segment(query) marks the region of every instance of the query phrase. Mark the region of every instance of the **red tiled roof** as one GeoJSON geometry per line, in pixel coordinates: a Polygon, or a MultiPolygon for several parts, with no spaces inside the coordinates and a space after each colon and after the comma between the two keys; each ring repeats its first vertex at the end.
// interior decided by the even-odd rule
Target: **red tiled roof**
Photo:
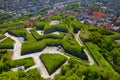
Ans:
{"type": "Polygon", "coordinates": [[[92,17],[87,15],[86,18],[89,19],[92,17]]]}
{"type": "Polygon", "coordinates": [[[90,10],[88,9],[86,9],[85,12],[90,12],[90,10]]]}
{"type": "Polygon", "coordinates": [[[98,26],[102,29],[105,29],[105,27],[103,26],[98,26]]]}
{"type": "Polygon", "coordinates": [[[31,22],[26,23],[31,26],[34,24],[31,22]]]}
{"type": "Polygon", "coordinates": [[[115,21],[118,23],[120,23],[120,20],[115,21]]]}
{"type": "Polygon", "coordinates": [[[98,11],[93,11],[93,14],[98,16],[101,17],[105,17],[107,15],[105,13],[98,11]]]}

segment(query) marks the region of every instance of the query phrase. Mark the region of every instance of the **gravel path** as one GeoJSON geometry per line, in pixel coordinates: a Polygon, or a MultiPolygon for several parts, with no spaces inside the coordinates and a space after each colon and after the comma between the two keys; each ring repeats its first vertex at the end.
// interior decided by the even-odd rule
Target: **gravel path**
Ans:
{"type": "Polygon", "coordinates": [[[51,25],[55,25],[60,23],[60,21],[56,20],[54,20],[49,23],[50,27],[51,25]]]}
{"type": "Polygon", "coordinates": [[[44,31],[42,30],[37,30],[36,32],[40,35],[44,35],[44,31]]]}
{"type": "Polygon", "coordinates": [[[20,37],[15,37],[7,33],[5,33],[6,36],[12,38],[14,40],[15,40],[14,48],[13,51],[14,53],[12,57],[13,60],[20,59],[22,59],[32,57],[35,63],[35,65],[30,67],[29,68],[25,70],[25,72],[29,71],[31,69],[37,68],[40,72],[42,77],[47,78],[53,78],[54,76],[55,75],[59,73],[61,69],[60,68],[57,70],[51,75],[49,75],[42,61],[40,60],[39,56],[42,54],[48,53],[53,54],[57,53],[67,57],[68,58],[70,57],[68,56],[63,53],[58,51],[58,47],[47,47],[43,50],[40,52],[33,53],[26,55],[21,56],[21,48],[23,41],[24,43],[24,38],[20,37]]]}
{"type": "Polygon", "coordinates": [[[51,34],[55,34],[60,35],[60,33],[56,31],[51,33],[51,34]]]}
{"type": "MultiPolygon", "coordinates": [[[[84,51],[88,58],[89,64],[89,65],[93,65],[94,64],[94,60],[92,58],[89,54],[89,53],[85,48],[84,51]]],[[[75,38],[77,42],[78,42],[80,46],[83,46],[81,39],[79,37],[80,32],[79,31],[76,35],[75,33],[75,38]]]]}
{"type": "Polygon", "coordinates": [[[29,31],[27,32],[31,34],[30,30],[33,28],[26,28],[27,31],[29,31]]]}
{"type": "Polygon", "coordinates": [[[40,59],[39,56],[35,56],[35,54],[33,57],[35,64],[40,72],[41,72],[41,76],[45,78],[49,78],[49,75],[46,68],[45,67],[43,63],[40,59]]]}
{"type": "Polygon", "coordinates": [[[19,38],[9,35],[11,34],[5,33],[5,36],[9,37],[15,41],[14,47],[13,51],[14,53],[12,57],[13,60],[18,59],[19,56],[20,58],[21,54],[21,49],[22,43],[24,40],[25,39],[21,37],[17,37],[19,38]]]}
{"type": "Polygon", "coordinates": [[[6,37],[2,39],[0,41],[1,42],[3,41],[8,38],[6,37]]]}

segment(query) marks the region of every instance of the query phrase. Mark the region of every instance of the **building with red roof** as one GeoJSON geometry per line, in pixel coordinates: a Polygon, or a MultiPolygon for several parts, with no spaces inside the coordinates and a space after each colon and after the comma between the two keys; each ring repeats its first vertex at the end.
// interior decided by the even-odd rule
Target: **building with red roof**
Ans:
{"type": "Polygon", "coordinates": [[[98,11],[93,11],[92,14],[93,14],[100,17],[105,17],[107,15],[105,13],[98,11]]]}

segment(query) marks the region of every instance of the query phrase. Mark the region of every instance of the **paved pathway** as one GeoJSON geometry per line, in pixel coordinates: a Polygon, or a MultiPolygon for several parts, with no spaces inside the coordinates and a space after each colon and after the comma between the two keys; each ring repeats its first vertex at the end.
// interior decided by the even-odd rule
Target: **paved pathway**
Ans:
{"type": "Polygon", "coordinates": [[[27,31],[29,31],[27,32],[31,34],[30,30],[33,28],[26,28],[27,31]]]}
{"type": "Polygon", "coordinates": [[[18,38],[11,35],[7,33],[5,33],[5,36],[9,37],[15,41],[13,52],[14,52],[13,57],[12,55],[13,60],[18,59],[19,56],[20,58],[21,53],[21,49],[22,43],[24,40],[24,38],[20,37],[18,37],[18,38]]]}
{"type": "Polygon", "coordinates": [[[44,35],[44,31],[42,30],[37,30],[36,32],[40,35],[44,35]]]}
{"type": "Polygon", "coordinates": [[[21,56],[21,48],[23,41],[24,43],[24,38],[20,37],[15,37],[7,33],[5,33],[6,36],[12,38],[14,40],[15,40],[14,48],[13,51],[14,53],[12,57],[13,60],[20,59],[22,59],[32,57],[35,63],[35,65],[30,67],[24,71],[26,72],[31,69],[37,68],[40,72],[42,77],[47,78],[53,78],[54,76],[55,75],[59,73],[60,72],[60,68],[57,70],[51,75],[49,75],[44,65],[40,59],[39,56],[42,54],[48,53],[53,54],[57,53],[67,57],[70,58],[63,53],[58,51],[58,47],[47,47],[43,50],[40,52],[33,53],[26,55],[21,56]]]}
{"type": "Polygon", "coordinates": [[[6,37],[2,39],[0,41],[1,42],[3,41],[8,38],[6,37]]]}
{"type": "MultiPolygon", "coordinates": [[[[94,64],[94,60],[93,59],[89,54],[89,53],[85,48],[84,51],[88,58],[89,64],[89,65],[93,65],[94,64]]],[[[80,32],[79,31],[76,35],[75,33],[75,38],[77,42],[78,42],[80,46],[83,46],[83,43],[79,37],[80,32]]]]}
{"type": "Polygon", "coordinates": [[[49,23],[50,26],[55,25],[60,23],[60,21],[56,20],[54,20],[49,23]]]}

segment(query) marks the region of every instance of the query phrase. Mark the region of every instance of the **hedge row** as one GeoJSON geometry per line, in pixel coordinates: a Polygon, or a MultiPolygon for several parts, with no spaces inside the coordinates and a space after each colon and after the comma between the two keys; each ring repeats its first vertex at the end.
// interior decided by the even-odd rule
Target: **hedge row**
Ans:
{"type": "Polygon", "coordinates": [[[44,32],[45,34],[50,33],[57,31],[63,32],[67,33],[68,32],[67,25],[65,24],[56,24],[58,25],[46,26],[45,25],[44,32]]]}
{"type": "Polygon", "coordinates": [[[31,33],[34,38],[38,41],[44,39],[52,38],[55,39],[62,39],[64,37],[64,33],[61,32],[60,35],[54,34],[50,34],[40,35],[34,30],[32,30],[31,33]]]}
{"type": "Polygon", "coordinates": [[[66,52],[73,55],[81,58],[87,60],[87,56],[83,53],[83,47],[82,47],[74,40],[69,41],[68,39],[68,41],[59,39],[46,39],[36,42],[33,44],[32,43],[30,44],[23,43],[22,48],[22,55],[28,54],[41,51],[47,46],[59,46],[60,45],[64,48],[65,52],[66,52]]]}
{"type": "Polygon", "coordinates": [[[27,41],[25,42],[31,42],[35,41],[33,37],[26,31],[28,30],[22,29],[18,29],[14,30],[11,30],[7,31],[8,33],[14,36],[19,37],[25,37],[23,38],[27,41]]]}
{"type": "Polygon", "coordinates": [[[61,44],[61,39],[42,39],[44,40],[33,42],[35,43],[23,43],[22,48],[22,55],[28,54],[41,51],[47,46],[57,46],[61,44]],[[29,46],[29,47],[28,48],[28,46],[29,46]]]}
{"type": "Polygon", "coordinates": [[[22,32],[17,32],[20,30],[11,30],[7,31],[8,33],[14,36],[19,37],[24,37],[25,41],[26,39],[26,33],[22,32]]]}
{"type": "Polygon", "coordinates": [[[35,31],[37,30],[32,30],[30,31],[33,37],[38,41],[41,36],[42,35],[40,35],[35,31]]]}
{"type": "Polygon", "coordinates": [[[21,51],[22,49],[21,54],[23,55],[32,53],[41,51],[47,46],[56,46],[60,45],[64,48],[65,52],[66,52],[75,56],[85,59],[87,59],[87,57],[83,52],[83,48],[80,46],[79,45],[76,41],[77,40],[66,40],[68,41],[61,39],[44,39],[40,41],[35,41],[33,37],[25,30],[22,30],[18,31],[16,30],[11,32],[13,33],[14,32],[16,34],[16,33],[19,34],[23,31],[25,35],[26,41],[22,44],[22,48],[21,51]]]}
{"type": "Polygon", "coordinates": [[[43,30],[46,25],[48,25],[48,23],[46,22],[37,22],[36,28],[39,30],[43,30]]]}

